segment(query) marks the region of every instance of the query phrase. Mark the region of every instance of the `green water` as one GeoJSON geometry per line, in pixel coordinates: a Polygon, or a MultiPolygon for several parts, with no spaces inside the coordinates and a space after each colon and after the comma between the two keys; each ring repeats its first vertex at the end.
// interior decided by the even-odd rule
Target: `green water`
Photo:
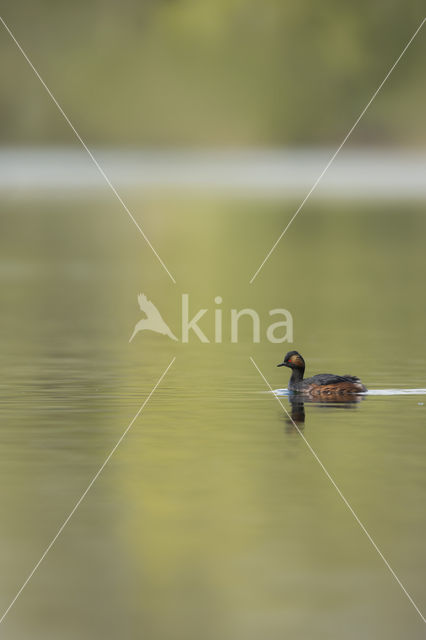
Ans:
{"type": "MultiPolygon", "coordinates": [[[[174,286],[129,220],[107,193],[104,198],[10,198],[3,201],[0,272],[2,311],[0,316],[1,368],[0,530],[1,610],[5,610],[172,358],[177,360],[1,625],[5,639],[145,638],[149,640],[332,639],[423,637],[424,627],[419,616],[280,407],[248,358],[252,356],[274,389],[287,385],[287,372],[275,367],[289,348],[298,348],[307,360],[308,373],[327,372],[358,374],[370,389],[425,387],[424,292],[426,219],[420,203],[308,204],[253,284],[248,282],[299,203],[257,200],[251,201],[129,194],[127,202],[178,283],[174,286]],[[191,313],[209,308],[200,325],[211,341],[204,345],[193,335],[187,345],[153,333],[140,333],[128,344],[133,327],[142,316],[135,297],[141,291],[153,300],[174,332],[180,337],[181,293],[189,293],[191,313]],[[272,344],[264,337],[270,308],[286,307],[294,318],[294,344],[272,344]],[[253,345],[249,322],[242,322],[238,345],[230,342],[229,309],[255,308],[261,319],[261,342],[253,345]],[[223,298],[223,342],[214,343],[214,297],[223,298]]],[[[425,609],[425,398],[421,396],[367,397],[356,406],[333,407],[306,405],[303,433],[419,607],[425,609]]]]}

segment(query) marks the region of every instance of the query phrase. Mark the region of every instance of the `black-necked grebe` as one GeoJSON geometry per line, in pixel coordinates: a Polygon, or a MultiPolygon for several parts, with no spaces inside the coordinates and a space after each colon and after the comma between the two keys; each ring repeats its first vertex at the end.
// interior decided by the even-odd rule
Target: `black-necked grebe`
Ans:
{"type": "Polygon", "coordinates": [[[278,367],[283,366],[289,367],[292,372],[288,387],[291,392],[308,394],[312,396],[331,397],[341,395],[361,393],[368,390],[357,377],[346,375],[342,376],[331,374],[319,374],[309,378],[304,379],[305,362],[302,356],[296,351],[291,351],[286,354],[283,362],[277,365],[278,367]]]}

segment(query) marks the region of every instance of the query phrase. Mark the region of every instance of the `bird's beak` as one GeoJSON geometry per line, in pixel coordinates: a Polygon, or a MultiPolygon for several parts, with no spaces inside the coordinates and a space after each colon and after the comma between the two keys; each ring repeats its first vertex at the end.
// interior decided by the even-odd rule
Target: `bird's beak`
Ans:
{"type": "Polygon", "coordinates": [[[277,367],[287,366],[289,365],[285,362],[283,362],[279,364],[278,363],[277,367]]]}

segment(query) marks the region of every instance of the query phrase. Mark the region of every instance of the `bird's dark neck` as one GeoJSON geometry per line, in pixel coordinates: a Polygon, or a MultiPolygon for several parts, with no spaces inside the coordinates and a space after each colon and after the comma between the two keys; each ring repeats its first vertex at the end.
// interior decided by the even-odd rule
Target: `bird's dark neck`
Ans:
{"type": "Polygon", "coordinates": [[[304,372],[304,368],[293,368],[292,370],[292,374],[289,383],[289,388],[291,389],[298,386],[302,381],[303,380],[304,372]]]}

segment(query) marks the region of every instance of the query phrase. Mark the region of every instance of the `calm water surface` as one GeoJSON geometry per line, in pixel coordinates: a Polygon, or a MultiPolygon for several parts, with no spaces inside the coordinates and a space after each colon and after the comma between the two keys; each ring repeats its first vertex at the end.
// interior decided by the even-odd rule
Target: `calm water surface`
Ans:
{"type": "MultiPolygon", "coordinates": [[[[177,360],[3,623],[4,638],[148,638],[152,640],[246,640],[294,638],[334,639],[424,637],[423,623],[289,421],[248,358],[252,356],[274,388],[287,386],[287,373],[276,367],[289,345],[272,345],[264,338],[270,308],[286,307],[294,317],[294,344],[307,359],[309,373],[327,371],[359,375],[370,389],[426,388],[424,269],[426,219],[420,204],[309,204],[252,286],[247,282],[295,209],[295,202],[146,197],[130,192],[127,201],[178,282],[173,286],[130,222],[109,197],[8,199],[3,203],[0,264],[1,418],[1,607],[4,611],[173,356],[177,360]],[[210,309],[199,325],[212,340],[216,295],[223,297],[223,344],[202,344],[193,336],[187,345],[147,332],[127,343],[140,314],[135,296],[144,291],[179,336],[181,293],[189,293],[191,311],[210,309]],[[253,345],[249,322],[242,326],[239,344],[229,343],[229,311],[246,307],[257,309],[262,321],[262,341],[253,345]]],[[[336,407],[306,404],[303,432],[420,608],[425,610],[425,396],[368,396],[356,405],[336,407]]],[[[290,412],[288,397],[281,400],[290,412]]]]}

